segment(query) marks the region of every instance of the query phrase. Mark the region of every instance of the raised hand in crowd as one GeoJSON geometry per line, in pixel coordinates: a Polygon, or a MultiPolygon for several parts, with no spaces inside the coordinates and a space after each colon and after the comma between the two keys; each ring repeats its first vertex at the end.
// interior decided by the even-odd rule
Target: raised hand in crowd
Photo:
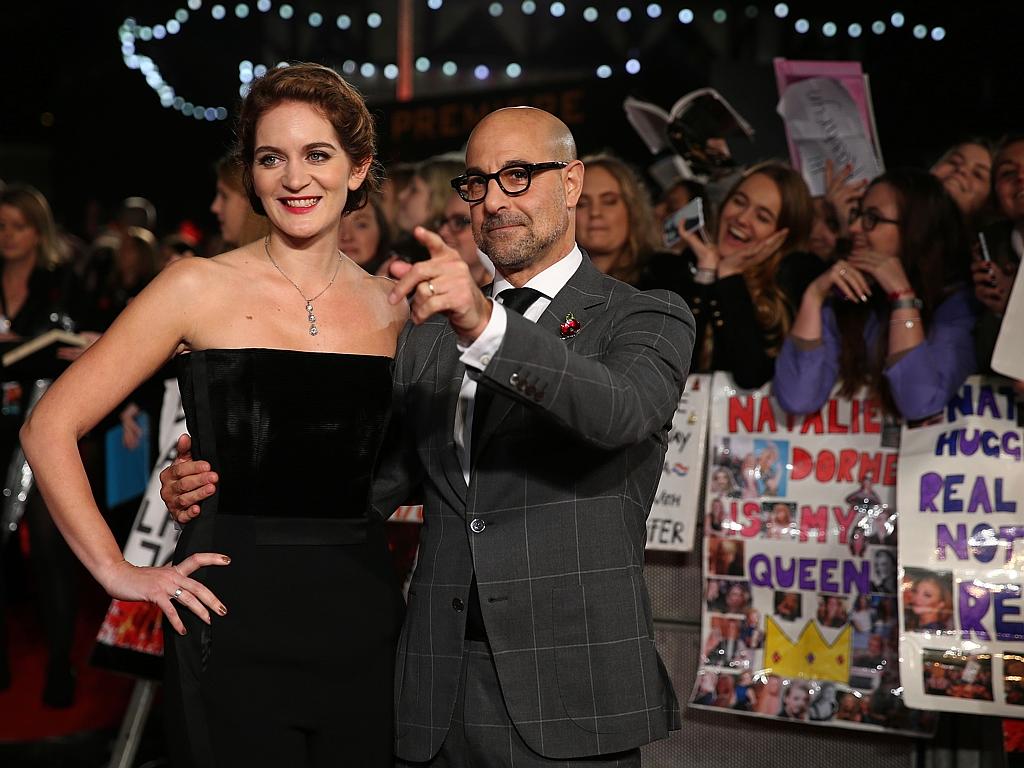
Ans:
{"type": "Polygon", "coordinates": [[[971,264],[971,270],[975,296],[979,302],[995,315],[1001,316],[1005,311],[1018,267],[1018,264],[997,264],[990,260],[985,260],[976,257],[971,264]]]}
{"type": "Polygon", "coordinates": [[[853,302],[866,302],[871,293],[871,288],[865,274],[845,260],[840,259],[809,285],[804,295],[804,302],[813,302],[817,310],[834,291],[839,293],[846,299],[853,302]]]}
{"type": "Polygon", "coordinates": [[[725,256],[721,256],[715,244],[706,241],[698,234],[685,231],[681,225],[679,230],[681,238],[696,255],[698,269],[714,271],[719,279],[741,273],[762,263],[772,256],[785,241],[790,229],[784,227],[763,240],[753,242],[748,245],[731,252],[725,256]]]}
{"type": "Polygon", "coordinates": [[[901,295],[912,295],[913,291],[910,281],[906,274],[901,259],[895,256],[883,254],[867,249],[859,249],[849,257],[849,265],[874,279],[882,289],[894,299],[901,295]]]}
{"type": "Polygon", "coordinates": [[[869,180],[849,181],[854,169],[851,162],[836,170],[833,162],[829,158],[826,162],[825,171],[825,200],[835,213],[839,228],[839,236],[844,237],[849,235],[851,211],[856,210],[867,186],[869,180]]]}

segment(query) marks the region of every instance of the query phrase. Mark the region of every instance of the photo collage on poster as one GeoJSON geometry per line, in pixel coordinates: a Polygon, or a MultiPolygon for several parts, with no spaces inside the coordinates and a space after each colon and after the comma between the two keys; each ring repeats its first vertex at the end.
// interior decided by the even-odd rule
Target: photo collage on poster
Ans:
{"type": "MultiPolygon", "coordinates": [[[[734,419],[736,390],[720,387],[716,374],[704,515],[705,569],[703,656],[691,704],[762,716],[846,727],[922,732],[934,727],[931,714],[907,709],[900,695],[897,544],[894,455],[880,445],[880,430],[837,438],[805,428],[800,420],[788,420],[762,389],[759,397],[768,400],[775,418],[764,418],[765,405],[755,407],[762,417],[750,422],[761,429],[744,433],[742,419],[734,419]]],[[[829,406],[837,418],[854,419],[850,401],[832,400],[829,406]]]]}

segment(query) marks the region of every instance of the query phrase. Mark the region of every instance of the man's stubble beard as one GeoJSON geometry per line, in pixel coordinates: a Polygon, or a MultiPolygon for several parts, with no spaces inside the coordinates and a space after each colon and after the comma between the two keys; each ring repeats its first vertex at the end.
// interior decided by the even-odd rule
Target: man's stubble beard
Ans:
{"type": "MultiPolygon", "coordinates": [[[[546,254],[547,249],[559,240],[568,228],[568,215],[566,212],[561,221],[554,221],[547,232],[539,235],[533,221],[521,214],[522,218],[516,217],[515,221],[523,223],[522,231],[512,238],[501,237],[490,239],[487,231],[482,231],[476,239],[478,247],[489,257],[499,271],[506,276],[523,270],[529,267],[546,254]]],[[[484,228],[490,222],[485,219],[484,228]]],[[[501,217],[492,217],[491,222],[501,217]]]]}

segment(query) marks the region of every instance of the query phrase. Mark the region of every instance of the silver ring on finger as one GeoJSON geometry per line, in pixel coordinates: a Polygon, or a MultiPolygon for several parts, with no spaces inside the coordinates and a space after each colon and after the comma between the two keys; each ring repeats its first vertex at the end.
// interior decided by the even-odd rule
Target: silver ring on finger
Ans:
{"type": "Polygon", "coordinates": [[[179,599],[183,593],[183,589],[179,586],[175,591],[172,596],[172,599],[179,599]]]}
{"type": "Polygon", "coordinates": [[[847,272],[846,268],[844,266],[842,269],[841,267],[838,273],[841,276],[845,276],[847,272]]]}
{"type": "Polygon", "coordinates": [[[437,294],[434,286],[432,282],[428,281],[427,284],[427,289],[430,294],[432,297],[437,294]]]}

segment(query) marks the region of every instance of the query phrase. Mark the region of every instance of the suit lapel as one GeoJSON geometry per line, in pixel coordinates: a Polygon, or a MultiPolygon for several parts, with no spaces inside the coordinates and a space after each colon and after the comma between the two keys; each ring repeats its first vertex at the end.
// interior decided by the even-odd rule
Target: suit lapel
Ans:
{"type": "Polygon", "coordinates": [[[454,437],[455,418],[462,380],[459,374],[465,369],[460,361],[455,335],[447,324],[439,339],[436,376],[438,390],[437,395],[443,399],[444,407],[434,409],[430,416],[431,424],[430,434],[440,435],[442,448],[439,452],[443,473],[453,490],[465,506],[467,495],[467,488],[454,437]]]}
{"type": "MultiPolygon", "coordinates": [[[[608,294],[602,275],[592,264],[584,251],[581,265],[565,285],[552,300],[537,322],[538,326],[555,335],[560,337],[560,327],[569,312],[580,322],[580,334],[585,332],[587,319],[595,310],[607,302],[608,294]]],[[[486,421],[479,435],[479,445],[472,448],[474,459],[485,449],[493,433],[517,404],[513,399],[498,394],[488,410],[486,421]]],[[[567,338],[564,343],[571,344],[573,338],[567,338]]]]}
{"type": "Polygon", "coordinates": [[[556,335],[560,335],[560,327],[566,320],[567,315],[571,313],[580,324],[580,333],[585,333],[587,325],[586,321],[595,308],[602,306],[608,301],[608,291],[603,276],[593,265],[584,251],[581,265],[562,289],[554,298],[538,321],[538,325],[556,335]]]}

